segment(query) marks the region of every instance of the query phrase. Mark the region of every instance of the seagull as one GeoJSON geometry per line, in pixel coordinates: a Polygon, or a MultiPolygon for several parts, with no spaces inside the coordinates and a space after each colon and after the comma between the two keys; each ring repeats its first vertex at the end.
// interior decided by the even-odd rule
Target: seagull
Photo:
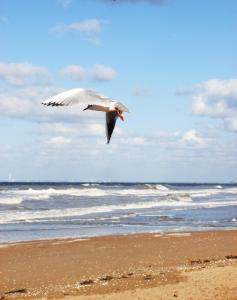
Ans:
{"type": "Polygon", "coordinates": [[[43,105],[50,106],[68,106],[78,104],[86,105],[83,110],[84,111],[88,110],[105,112],[106,128],[107,144],[109,144],[117,119],[118,117],[124,122],[123,112],[130,112],[123,104],[103,95],[99,94],[93,90],[89,89],[75,88],[77,89],[71,89],[58,94],[51,97],[42,102],[43,105]]]}

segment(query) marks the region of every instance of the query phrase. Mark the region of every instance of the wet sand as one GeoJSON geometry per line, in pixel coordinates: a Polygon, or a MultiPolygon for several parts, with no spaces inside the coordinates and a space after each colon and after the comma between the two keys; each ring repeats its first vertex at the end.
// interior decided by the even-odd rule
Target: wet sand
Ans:
{"type": "Polygon", "coordinates": [[[36,299],[40,298],[49,299],[61,298],[78,300],[111,299],[145,299],[150,300],[165,299],[222,299],[237,300],[237,230],[223,231],[166,234],[145,234],[122,236],[113,236],[84,239],[77,239],[37,241],[0,246],[0,299],[36,299]]]}

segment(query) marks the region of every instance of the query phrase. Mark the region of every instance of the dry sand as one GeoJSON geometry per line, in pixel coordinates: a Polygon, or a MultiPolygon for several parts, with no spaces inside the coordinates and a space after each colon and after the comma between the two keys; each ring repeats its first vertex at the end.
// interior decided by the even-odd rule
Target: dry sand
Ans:
{"type": "Polygon", "coordinates": [[[49,299],[63,298],[72,300],[119,299],[144,299],[148,300],[171,299],[220,299],[237,300],[237,231],[226,231],[200,232],[176,234],[148,234],[101,237],[82,240],[78,239],[39,241],[0,246],[0,299],[34,299],[38,298],[49,299]]]}

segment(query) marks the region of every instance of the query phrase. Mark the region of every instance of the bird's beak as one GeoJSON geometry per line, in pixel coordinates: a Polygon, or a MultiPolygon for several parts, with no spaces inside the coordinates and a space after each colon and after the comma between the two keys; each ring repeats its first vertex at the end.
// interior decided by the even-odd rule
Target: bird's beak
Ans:
{"type": "Polygon", "coordinates": [[[118,117],[123,121],[124,121],[124,116],[123,118],[122,112],[118,111],[117,110],[118,117]]]}
{"type": "Polygon", "coordinates": [[[124,121],[124,117],[121,115],[119,115],[119,118],[123,121],[124,121]]]}

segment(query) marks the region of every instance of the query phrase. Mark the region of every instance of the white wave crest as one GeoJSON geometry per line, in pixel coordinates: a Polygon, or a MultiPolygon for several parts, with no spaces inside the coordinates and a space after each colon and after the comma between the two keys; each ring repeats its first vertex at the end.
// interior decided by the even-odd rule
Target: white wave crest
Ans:
{"type": "Polygon", "coordinates": [[[182,201],[185,199],[181,198],[181,201],[175,200],[174,199],[161,201],[159,200],[147,201],[131,203],[127,204],[109,205],[105,205],[89,207],[79,208],[53,209],[41,211],[20,211],[10,212],[6,215],[4,212],[0,212],[0,224],[8,223],[23,222],[38,222],[48,220],[53,220],[58,218],[69,217],[76,217],[84,215],[92,214],[103,213],[121,210],[138,210],[142,209],[171,207],[176,208],[190,208],[194,209],[199,208],[208,208],[229,206],[233,205],[237,205],[237,200],[229,201],[222,201],[202,202],[182,201]]]}
{"type": "Polygon", "coordinates": [[[166,186],[159,184],[145,184],[145,186],[149,189],[156,190],[165,191],[169,191],[169,187],[168,189],[166,186]]]}
{"type": "Polygon", "coordinates": [[[60,196],[91,197],[116,196],[139,196],[166,195],[169,189],[165,187],[155,186],[151,189],[124,188],[118,189],[111,188],[107,189],[101,189],[97,187],[91,186],[92,187],[86,186],[82,188],[74,188],[56,189],[52,188],[44,189],[34,189],[30,188],[26,190],[19,190],[7,191],[7,194],[14,196],[20,196],[24,198],[24,200],[28,199],[33,200],[46,200],[50,198],[48,197],[55,196],[60,196]]]}
{"type": "Polygon", "coordinates": [[[20,197],[3,197],[5,198],[0,198],[0,204],[10,205],[14,205],[19,204],[21,203],[23,199],[20,197]]]}
{"type": "Polygon", "coordinates": [[[85,183],[81,185],[85,187],[91,187],[89,186],[95,187],[96,186],[100,186],[100,184],[96,183],[85,183]]]}
{"type": "Polygon", "coordinates": [[[201,189],[193,190],[189,191],[190,195],[193,197],[206,197],[214,195],[223,194],[223,193],[232,194],[237,194],[237,189],[235,188],[215,188],[211,189],[201,189]]]}
{"type": "Polygon", "coordinates": [[[174,202],[176,206],[184,205],[184,203],[177,201],[171,200],[173,201],[167,200],[162,201],[158,200],[154,200],[152,201],[148,201],[131,203],[118,205],[105,205],[97,206],[82,208],[73,208],[59,209],[55,209],[40,211],[21,211],[11,212],[6,215],[0,212],[0,223],[7,223],[23,221],[28,222],[35,220],[39,220],[51,218],[55,218],[79,216],[90,214],[110,212],[118,210],[146,209],[155,207],[174,206],[174,202]]]}
{"type": "Polygon", "coordinates": [[[77,188],[56,189],[52,188],[44,189],[30,189],[32,188],[25,190],[21,190],[7,191],[8,194],[17,195],[21,195],[28,198],[33,199],[48,199],[48,197],[56,195],[57,196],[63,195],[72,196],[89,196],[87,197],[94,196],[105,196],[106,194],[103,190],[96,188],[81,188],[83,189],[77,188]]]}
{"type": "Polygon", "coordinates": [[[162,185],[154,184],[145,184],[144,188],[127,187],[125,188],[117,188],[109,187],[101,189],[100,187],[92,186],[61,188],[34,189],[30,188],[25,190],[12,190],[0,191],[0,204],[19,204],[26,200],[47,200],[51,197],[63,196],[68,197],[100,197],[111,196],[124,197],[128,196],[135,197],[162,197],[170,201],[170,200],[187,202],[193,199],[207,197],[224,193],[236,195],[237,193],[237,188],[222,188],[218,187],[212,188],[202,188],[187,190],[184,189],[180,190],[172,190],[162,185]]]}
{"type": "Polygon", "coordinates": [[[167,195],[167,199],[171,201],[189,202],[193,201],[192,200],[191,196],[189,195],[191,194],[185,193],[180,193],[176,194],[169,194],[167,195]]]}
{"type": "Polygon", "coordinates": [[[168,189],[167,187],[162,185],[156,184],[155,188],[158,190],[163,191],[169,191],[169,187],[168,189]]]}

